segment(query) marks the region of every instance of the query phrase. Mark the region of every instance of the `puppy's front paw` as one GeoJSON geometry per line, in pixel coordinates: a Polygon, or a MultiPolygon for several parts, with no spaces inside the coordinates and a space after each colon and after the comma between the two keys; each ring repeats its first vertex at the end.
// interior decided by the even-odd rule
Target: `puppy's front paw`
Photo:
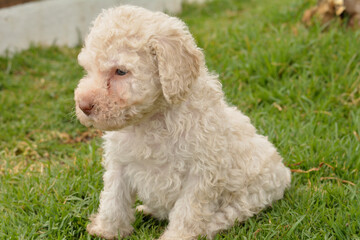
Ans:
{"type": "Polygon", "coordinates": [[[124,228],[120,228],[113,225],[113,223],[108,223],[102,222],[98,216],[93,216],[90,218],[91,222],[91,223],[87,225],[87,230],[90,235],[95,235],[102,238],[109,239],[118,239],[118,236],[122,238],[123,237],[130,235],[132,233],[133,229],[132,227],[124,228]]]}
{"type": "Polygon", "coordinates": [[[88,224],[87,226],[87,230],[90,235],[92,235],[107,239],[117,239],[118,235],[117,233],[113,232],[109,232],[101,227],[101,226],[97,224],[92,222],[93,223],[88,224]]]}
{"type": "Polygon", "coordinates": [[[176,232],[166,231],[160,237],[158,240],[194,240],[198,239],[198,236],[190,234],[185,234],[180,232],[176,232]]]}
{"type": "Polygon", "coordinates": [[[182,236],[174,237],[161,236],[158,240],[195,240],[199,238],[197,237],[190,236],[186,237],[182,236]]]}

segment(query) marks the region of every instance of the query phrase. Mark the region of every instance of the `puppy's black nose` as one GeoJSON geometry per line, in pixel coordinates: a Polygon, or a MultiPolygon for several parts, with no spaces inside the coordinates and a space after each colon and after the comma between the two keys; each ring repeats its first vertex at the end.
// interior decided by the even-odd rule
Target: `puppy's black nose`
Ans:
{"type": "Polygon", "coordinates": [[[79,103],[79,107],[88,117],[91,113],[93,108],[94,108],[94,104],[92,102],[84,101],[80,101],[79,103]]]}

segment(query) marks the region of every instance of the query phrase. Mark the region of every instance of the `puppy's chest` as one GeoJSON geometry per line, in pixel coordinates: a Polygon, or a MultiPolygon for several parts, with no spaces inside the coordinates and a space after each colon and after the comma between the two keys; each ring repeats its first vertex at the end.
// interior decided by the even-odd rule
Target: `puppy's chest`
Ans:
{"type": "Polygon", "coordinates": [[[118,133],[108,134],[105,138],[105,160],[108,164],[105,163],[105,167],[119,164],[124,166],[123,171],[124,176],[129,183],[132,189],[136,191],[143,203],[154,208],[160,208],[171,209],[175,201],[178,197],[185,179],[189,173],[188,164],[191,155],[187,147],[183,146],[184,142],[177,139],[176,143],[172,138],[166,138],[158,132],[150,131],[146,133],[137,134],[129,133],[118,133]]]}
{"type": "Polygon", "coordinates": [[[136,163],[132,163],[126,166],[126,176],[132,187],[136,191],[138,196],[143,202],[145,204],[155,209],[161,208],[170,210],[178,197],[182,189],[184,180],[187,177],[185,167],[168,163],[161,165],[142,164],[136,163]]]}

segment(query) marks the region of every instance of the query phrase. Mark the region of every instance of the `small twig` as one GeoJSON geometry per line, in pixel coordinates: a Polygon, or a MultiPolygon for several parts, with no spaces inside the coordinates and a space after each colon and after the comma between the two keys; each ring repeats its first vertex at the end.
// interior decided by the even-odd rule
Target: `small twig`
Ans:
{"type": "Polygon", "coordinates": [[[303,161],[302,161],[295,163],[287,164],[288,167],[292,166],[296,166],[300,165],[303,161]]]}
{"type": "Polygon", "coordinates": [[[308,173],[314,171],[318,171],[321,169],[319,168],[312,168],[308,170],[296,169],[291,169],[291,172],[302,173],[308,173]]]}
{"type": "Polygon", "coordinates": [[[255,238],[258,233],[259,232],[263,229],[260,228],[258,229],[254,232],[254,236],[255,238]]]}
{"type": "Polygon", "coordinates": [[[327,163],[323,162],[322,161],[319,165],[319,167],[323,167],[321,166],[325,165],[329,167],[334,170],[336,168],[327,163]]]}
{"type": "Polygon", "coordinates": [[[323,111],[319,111],[315,110],[314,113],[324,114],[330,116],[332,116],[331,112],[323,111]]]}
{"type": "Polygon", "coordinates": [[[291,169],[291,172],[302,173],[307,173],[315,171],[319,171],[322,166],[325,165],[332,169],[332,170],[335,169],[334,167],[327,163],[323,162],[321,162],[318,167],[309,169],[310,170],[295,169],[291,169]]]}
{"type": "Polygon", "coordinates": [[[349,184],[353,186],[357,185],[353,183],[353,182],[341,179],[334,177],[321,177],[320,180],[336,180],[340,182],[349,184]]]}

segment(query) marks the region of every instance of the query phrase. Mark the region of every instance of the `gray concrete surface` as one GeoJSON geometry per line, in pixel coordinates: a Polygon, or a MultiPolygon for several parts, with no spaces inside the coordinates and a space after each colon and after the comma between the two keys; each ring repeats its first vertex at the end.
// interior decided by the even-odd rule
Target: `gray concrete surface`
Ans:
{"type": "Polygon", "coordinates": [[[129,4],[141,6],[156,11],[167,11],[171,13],[177,13],[181,11],[181,0],[42,0],[44,1],[33,2],[6,8],[0,9],[0,55],[8,54],[28,48],[32,44],[50,45],[55,44],[61,46],[75,46],[81,43],[88,31],[91,23],[94,19],[103,9],[124,4],[129,4]]]}

